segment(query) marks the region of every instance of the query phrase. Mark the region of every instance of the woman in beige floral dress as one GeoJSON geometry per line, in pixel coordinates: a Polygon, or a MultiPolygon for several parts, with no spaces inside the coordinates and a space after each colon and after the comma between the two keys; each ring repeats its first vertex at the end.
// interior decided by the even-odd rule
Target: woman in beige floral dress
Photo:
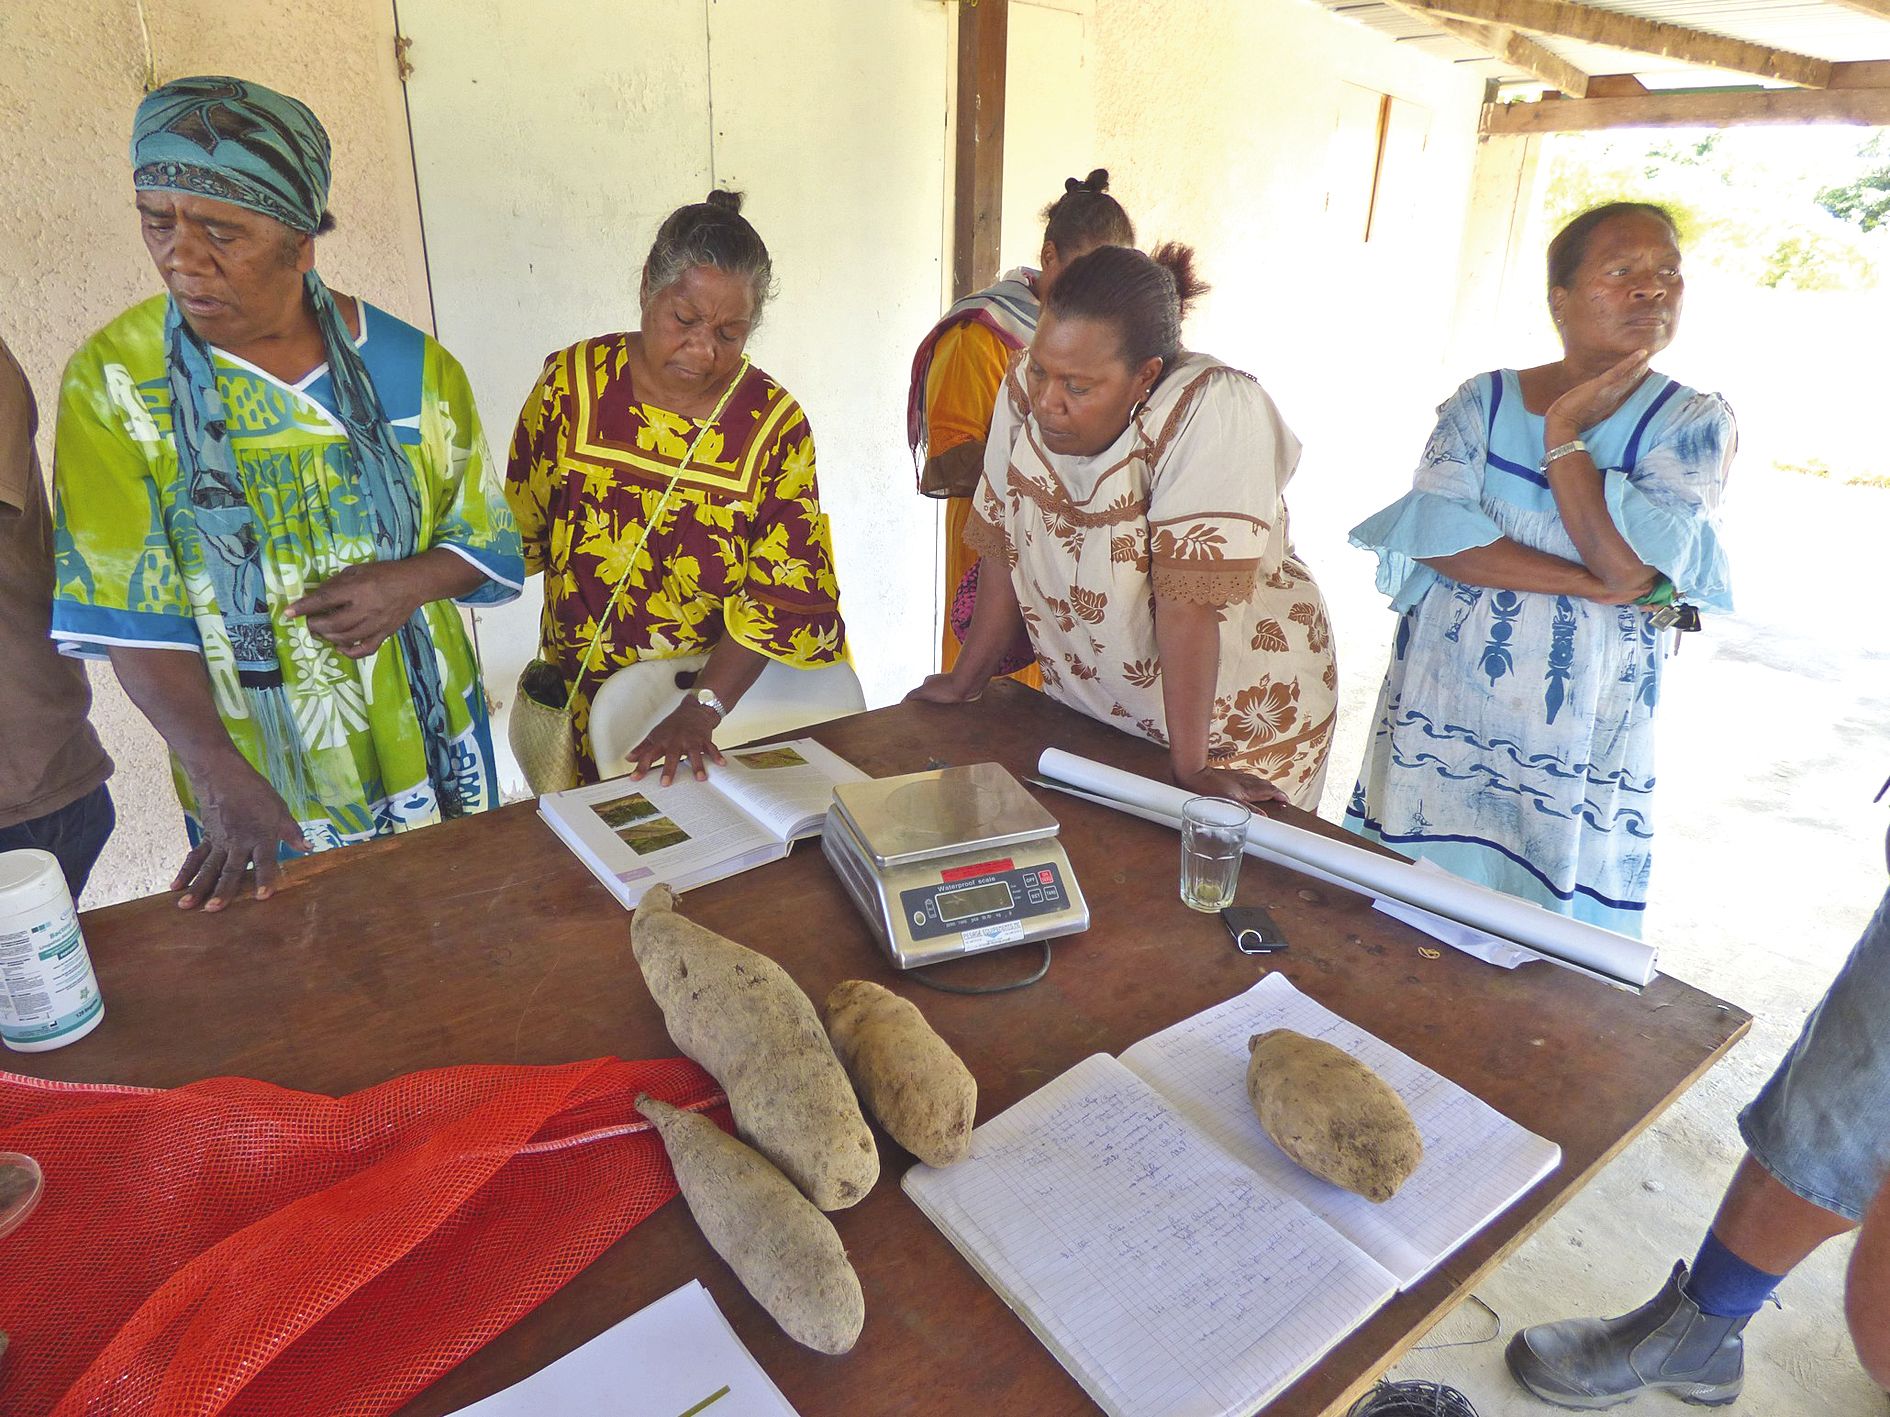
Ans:
{"type": "Polygon", "coordinates": [[[1005,558],[1012,576],[982,588],[962,654],[950,672],[929,677],[910,697],[944,704],[976,699],[1009,646],[1027,629],[1049,695],[1168,748],[1174,780],[1188,790],[1253,802],[1286,800],[1311,809],[1318,801],[1334,725],[1337,677],[1325,604],[1310,574],[1292,552],[1283,493],[1301,450],[1267,395],[1249,375],[1179,346],[1182,313],[1199,290],[1188,248],[1168,245],[1151,257],[1126,248],[1101,248],[1068,265],[1047,302],[1031,347],[1014,363],[998,401],[966,539],[982,556],[1005,558]]]}

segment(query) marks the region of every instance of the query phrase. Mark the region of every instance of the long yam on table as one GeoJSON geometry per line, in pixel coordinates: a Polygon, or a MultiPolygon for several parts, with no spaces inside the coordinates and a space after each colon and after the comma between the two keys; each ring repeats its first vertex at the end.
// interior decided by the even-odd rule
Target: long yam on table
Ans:
{"type": "Polygon", "coordinates": [[[767,1157],[822,1211],[853,1206],[869,1192],[880,1172],[877,1148],[848,1078],[807,995],[778,964],[675,913],[674,891],[660,884],[642,896],[632,922],[633,952],[676,1045],[717,1079],[727,1096],[738,1135],[767,1157]]]}
{"type": "Polygon", "coordinates": [[[927,1165],[946,1167],[965,1157],[975,1116],[977,1093],[975,1080],[960,1058],[932,1028],[916,1005],[876,983],[847,979],[830,991],[825,1004],[829,1038],[867,1109],[895,1140],[927,1165]]]}
{"type": "Polygon", "coordinates": [[[841,1355],[853,1348],[864,1322],[864,1294],[833,1224],[767,1159],[702,1116],[641,1095],[635,1106],[659,1131],[684,1199],[703,1234],[744,1286],[791,1338],[818,1352],[841,1355]]]}

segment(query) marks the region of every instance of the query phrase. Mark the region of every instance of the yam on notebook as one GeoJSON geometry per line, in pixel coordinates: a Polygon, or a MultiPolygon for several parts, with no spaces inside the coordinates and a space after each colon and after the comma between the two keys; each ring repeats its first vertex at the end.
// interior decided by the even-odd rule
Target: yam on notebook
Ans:
{"type": "Polygon", "coordinates": [[[1375,1202],[1389,1201],[1418,1167],[1423,1157],[1423,1142],[1408,1109],[1394,1089],[1342,1048],[1280,1027],[1251,1037],[1246,1089],[1263,1128],[1281,1150],[1311,1173],[1375,1202]]]}

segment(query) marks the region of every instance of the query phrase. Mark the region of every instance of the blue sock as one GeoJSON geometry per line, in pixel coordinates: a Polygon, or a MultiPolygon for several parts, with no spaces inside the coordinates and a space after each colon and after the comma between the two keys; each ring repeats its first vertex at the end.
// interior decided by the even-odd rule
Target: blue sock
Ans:
{"type": "Polygon", "coordinates": [[[1687,1294],[1703,1313],[1718,1317],[1745,1318],[1757,1313],[1784,1277],[1764,1272],[1735,1255],[1709,1229],[1683,1286],[1687,1294]]]}

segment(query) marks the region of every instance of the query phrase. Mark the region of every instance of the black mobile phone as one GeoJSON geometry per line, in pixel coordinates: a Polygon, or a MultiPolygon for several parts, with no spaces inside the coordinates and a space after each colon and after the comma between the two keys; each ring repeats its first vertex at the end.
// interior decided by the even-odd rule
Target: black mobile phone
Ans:
{"type": "Polygon", "coordinates": [[[1284,935],[1267,910],[1257,906],[1229,906],[1219,911],[1222,921],[1233,938],[1236,948],[1245,954],[1267,954],[1284,950],[1289,946],[1284,935]]]}

